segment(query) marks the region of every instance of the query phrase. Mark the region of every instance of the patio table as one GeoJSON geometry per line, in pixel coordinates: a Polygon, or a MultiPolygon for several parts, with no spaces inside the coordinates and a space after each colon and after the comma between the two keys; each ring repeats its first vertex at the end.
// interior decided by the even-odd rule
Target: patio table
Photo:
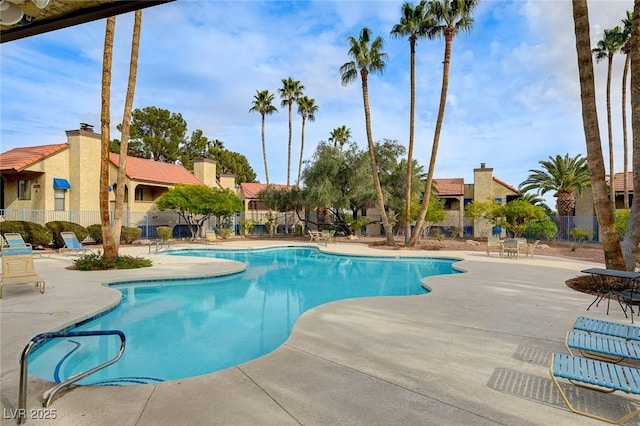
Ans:
{"type": "MultiPolygon", "coordinates": [[[[634,293],[640,277],[640,272],[630,271],[624,271],[601,268],[588,268],[580,272],[590,274],[596,286],[596,297],[586,310],[589,310],[595,302],[597,307],[603,298],[607,297],[607,314],[609,313],[610,299],[611,295],[618,295],[618,301],[626,316],[626,310],[622,305],[623,299],[630,307],[634,299],[634,293]]],[[[635,295],[636,302],[640,301],[640,294],[635,295]]],[[[632,319],[633,323],[633,310],[631,307],[632,319]]]]}

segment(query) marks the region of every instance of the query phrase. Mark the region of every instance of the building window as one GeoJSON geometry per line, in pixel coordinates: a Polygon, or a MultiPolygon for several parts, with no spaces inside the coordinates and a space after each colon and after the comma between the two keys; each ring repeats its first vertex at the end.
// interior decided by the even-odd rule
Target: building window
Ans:
{"type": "Polygon", "coordinates": [[[144,201],[144,192],[142,187],[136,187],[135,192],[135,200],[138,201],[144,201]]]}
{"type": "Polygon", "coordinates": [[[30,192],[31,185],[31,181],[28,179],[19,179],[18,182],[18,199],[21,200],[30,200],[31,198],[31,190],[30,192]]]}
{"type": "Polygon", "coordinates": [[[55,189],[54,192],[54,210],[57,211],[64,211],[65,209],[65,195],[66,191],[63,189],[55,189]]]}
{"type": "Polygon", "coordinates": [[[502,198],[498,197],[499,198],[495,198],[495,200],[498,204],[502,204],[502,198]]]}
{"type": "Polygon", "coordinates": [[[361,211],[361,217],[365,217],[367,216],[367,212],[366,208],[362,208],[361,211]]]}

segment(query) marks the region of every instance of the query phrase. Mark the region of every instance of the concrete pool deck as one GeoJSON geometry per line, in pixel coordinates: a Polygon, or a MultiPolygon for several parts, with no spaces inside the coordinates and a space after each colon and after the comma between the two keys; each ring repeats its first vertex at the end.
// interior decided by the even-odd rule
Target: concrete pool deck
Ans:
{"type": "MultiPolygon", "coordinates": [[[[594,297],[568,289],[564,281],[580,274],[580,270],[601,264],[548,257],[504,259],[481,252],[410,251],[386,251],[370,249],[364,245],[335,243],[321,248],[336,253],[385,256],[430,256],[462,259],[455,265],[467,273],[429,277],[424,282],[433,291],[421,296],[348,299],[316,307],[299,318],[289,339],[278,349],[255,360],[216,373],[158,384],[120,387],[78,387],[57,398],[47,411],[41,408],[42,393],[53,385],[30,375],[28,381],[27,424],[68,425],[321,425],[595,425],[601,422],[569,412],[548,376],[551,353],[565,351],[565,335],[579,315],[628,322],[618,305],[612,304],[609,316],[604,305],[585,311],[594,297]],[[38,420],[30,415],[52,415],[55,409],[55,419],[38,420]]],[[[36,272],[47,282],[44,296],[31,285],[5,286],[0,304],[0,377],[2,425],[16,424],[11,415],[18,405],[19,357],[26,343],[37,334],[78,322],[119,302],[119,292],[101,285],[108,282],[142,279],[208,275],[240,271],[243,265],[222,260],[150,254],[145,247],[123,247],[119,253],[151,257],[154,267],[134,270],[83,272],[65,269],[75,257],[56,255],[34,259],[36,272]]],[[[619,417],[634,407],[636,399],[622,394],[607,395],[565,384],[570,399],[579,408],[605,416],[619,417]]],[[[222,247],[260,247],[274,245],[264,241],[236,240],[223,243],[222,247]]],[[[171,248],[208,246],[174,244],[171,248]]],[[[640,424],[636,417],[626,424],[640,424]]]]}

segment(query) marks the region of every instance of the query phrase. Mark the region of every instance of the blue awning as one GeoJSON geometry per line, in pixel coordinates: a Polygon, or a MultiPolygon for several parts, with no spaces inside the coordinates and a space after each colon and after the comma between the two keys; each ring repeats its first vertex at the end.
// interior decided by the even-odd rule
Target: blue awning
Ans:
{"type": "Polygon", "coordinates": [[[70,189],[70,184],[68,180],[67,179],[59,178],[54,178],[53,181],[53,188],[56,189],[70,189]]]}

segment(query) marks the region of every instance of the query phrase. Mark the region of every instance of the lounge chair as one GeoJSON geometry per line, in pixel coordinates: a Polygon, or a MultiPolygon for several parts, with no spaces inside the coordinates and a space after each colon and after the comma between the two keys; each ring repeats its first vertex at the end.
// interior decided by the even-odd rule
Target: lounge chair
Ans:
{"type": "Polygon", "coordinates": [[[64,241],[65,245],[64,247],[59,249],[59,253],[73,253],[79,255],[84,255],[89,253],[93,253],[93,251],[89,249],[82,246],[81,242],[77,239],[76,235],[72,232],[66,231],[68,232],[61,232],[60,234],[64,241]]]}
{"type": "Polygon", "coordinates": [[[9,248],[25,249],[31,251],[32,249],[31,244],[25,242],[21,234],[17,233],[5,233],[4,238],[9,248]]]}
{"type": "Polygon", "coordinates": [[[623,423],[640,413],[638,409],[632,411],[617,419],[611,419],[576,409],[570,402],[558,379],[567,379],[574,385],[602,392],[609,393],[620,391],[627,393],[640,394],[640,370],[636,368],[580,357],[559,353],[553,353],[550,368],[550,375],[552,380],[565,403],[572,412],[603,421],[616,424],[623,423]]]}
{"type": "Polygon", "coordinates": [[[537,240],[533,243],[530,243],[526,245],[526,257],[532,256],[530,257],[533,258],[536,247],[539,245],[540,241],[541,240],[537,240]]]}
{"type": "Polygon", "coordinates": [[[3,287],[8,285],[29,284],[34,283],[39,289],[42,294],[45,290],[45,283],[35,272],[33,264],[33,255],[30,253],[25,253],[24,248],[5,248],[2,252],[2,272],[0,280],[0,298],[2,298],[2,291],[3,287]]]}
{"type": "Polygon", "coordinates": [[[614,322],[581,316],[577,320],[574,324],[573,329],[583,331],[590,333],[594,333],[616,337],[629,340],[640,341],[640,327],[614,322]]]}
{"type": "Polygon", "coordinates": [[[573,355],[577,352],[582,356],[608,362],[616,363],[634,361],[640,361],[640,342],[597,334],[591,334],[575,330],[567,333],[566,344],[568,350],[573,355]]]}

